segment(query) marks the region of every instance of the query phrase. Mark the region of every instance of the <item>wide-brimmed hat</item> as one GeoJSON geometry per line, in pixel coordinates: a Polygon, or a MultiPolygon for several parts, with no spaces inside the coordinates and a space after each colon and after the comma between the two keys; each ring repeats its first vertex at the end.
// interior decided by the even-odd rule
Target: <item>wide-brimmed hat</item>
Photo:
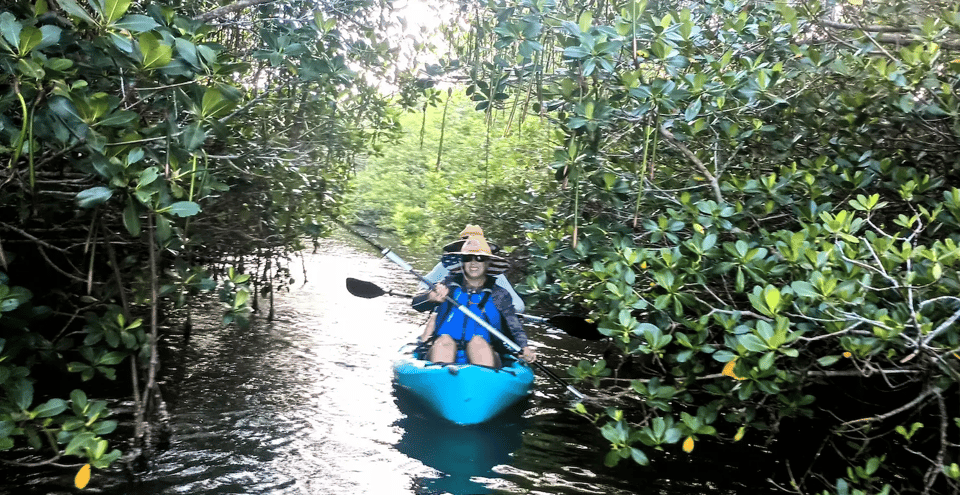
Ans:
{"type": "MultiPolygon", "coordinates": [[[[473,224],[469,224],[459,233],[459,239],[448,244],[442,247],[444,254],[457,252],[461,250],[466,239],[470,237],[478,237],[485,238],[483,230],[480,226],[473,224]]],[[[487,241],[490,246],[493,253],[500,251],[500,245],[487,241]]]]}
{"type": "Polygon", "coordinates": [[[461,232],[458,236],[462,239],[473,236],[484,236],[483,230],[480,226],[473,224],[468,224],[461,232]]]}
{"type": "MultiPolygon", "coordinates": [[[[497,275],[503,273],[509,266],[507,260],[499,256],[494,254],[490,244],[483,236],[472,236],[463,240],[459,250],[452,252],[445,253],[445,255],[454,255],[458,256],[471,255],[479,255],[486,256],[490,258],[487,268],[487,274],[492,275],[497,275]]],[[[449,268],[451,272],[458,273],[462,271],[462,264],[458,264],[449,268]]]]}

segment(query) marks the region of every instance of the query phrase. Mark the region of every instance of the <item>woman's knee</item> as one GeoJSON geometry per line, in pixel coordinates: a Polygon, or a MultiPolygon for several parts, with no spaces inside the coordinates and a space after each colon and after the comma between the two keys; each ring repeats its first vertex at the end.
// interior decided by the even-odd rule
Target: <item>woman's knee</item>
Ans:
{"type": "Polygon", "coordinates": [[[428,352],[428,360],[435,362],[446,362],[453,361],[456,353],[457,344],[449,335],[441,335],[436,339],[428,352]]]}
{"type": "Polygon", "coordinates": [[[490,343],[485,339],[478,335],[474,335],[467,345],[471,347],[486,348],[490,348],[490,343]]]}

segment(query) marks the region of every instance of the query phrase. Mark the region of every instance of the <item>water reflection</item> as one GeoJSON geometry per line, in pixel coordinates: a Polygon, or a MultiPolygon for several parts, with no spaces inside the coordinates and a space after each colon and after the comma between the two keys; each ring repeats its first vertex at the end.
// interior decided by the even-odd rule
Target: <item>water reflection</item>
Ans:
{"type": "Polygon", "coordinates": [[[418,493],[484,494],[492,492],[482,480],[500,477],[493,468],[512,462],[512,454],[520,448],[523,442],[522,437],[527,421],[521,415],[525,406],[523,401],[490,421],[479,425],[459,426],[426,412],[426,407],[410,394],[400,389],[395,389],[396,405],[405,416],[393,424],[404,432],[394,447],[401,453],[417,460],[437,471],[436,476],[422,476],[412,479],[418,493]]]}
{"type": "MultiPolygon", "coordinates": [[[[591,424],[568,411],[570,404],[562,387],[539,375],[533,396],[485,425],[457,427],[426,414],[393,386],[390,366],[399,348],[418,333],[423,316],[412,311],[408,299],[386,296],[370,300],[353,297],[343,288],[346,276],[371,281],[387,289],[410,293],[417,281],[348,236],[322,241],[316,254],[304,253],[305,279],[277,298],[277,322],[255,321],[251,329],[220,328],[217,308],[205,309],[206,319],[195,318],[195,331],[188,342],[179,335],[167,335],[165,345],[174,358],[164,359],[163,388],[168,403],[169,441],[151,459],[146,471],[127,472],[121,462],[106,472],[96,471],[85,493],[149,495],[169,494],[376,495],[507,493],[574,494],[704,494],[763,493],[714,483],[727,477],[726,454],[693,457],[670,473],[662,463],[655,469],[624,463],[612,470],[602,465],[608,444],[591,424]]],[[[599,355],[601,343],[579,341],[555,332],[531,327],[528,332],[546,365],[559,374],[580,359],[599,355]]],[[[15,472],[7,467],[0,479],[0,493],[31,494],[72,493],[72,473],[52,469],[15,472]]],[[[428,269],[433,260],[422,260],[420,269],[428,269]]]]}

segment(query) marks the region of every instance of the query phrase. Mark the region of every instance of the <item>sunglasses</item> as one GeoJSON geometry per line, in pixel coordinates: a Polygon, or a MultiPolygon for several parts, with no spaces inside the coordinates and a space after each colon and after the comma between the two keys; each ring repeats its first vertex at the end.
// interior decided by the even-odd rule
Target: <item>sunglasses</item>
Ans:
{"type": "Polygon", "coordinates": [[[462,255],[462,262],[469,262],[473,261],[482,262],[486,262],[490,259],[488,256],[480,255],[462,255]]]}

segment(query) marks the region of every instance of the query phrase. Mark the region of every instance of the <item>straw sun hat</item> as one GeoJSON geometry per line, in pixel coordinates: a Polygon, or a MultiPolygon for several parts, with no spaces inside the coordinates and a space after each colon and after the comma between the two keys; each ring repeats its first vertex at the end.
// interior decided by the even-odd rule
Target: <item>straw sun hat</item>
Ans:
{"type": "MultiPolygon", "coordinates": [[[[461,242],[459,250],[445,253],[446,254],[459,256],[470,255],[476,255],[487,256],[490,260],[487,267],[487,274],[494,276],[503,273],[509,266],[507,260],[502,257],[493,254],[491,246],[483,236],[471,236],[461,242]]],[[[448,269],[452,272],[457,273],[462,271],[462,263],[448,269]]]]}
{"type": "Polygon", "coordinates": [[[470,237],[479,237],[484,239],[490,246],[493,253],[500,251],[500,246],[485,239],[485,236],[481,227],[473,224],[468,224],[461,232],[459,235],[459,239],[448,244],[443,247],[444,254],[452,253],[460,251],[465,240],[470,237]]]}
{"type": "MultiPolygon", "coordinates": [[[[480,239],[488,246],[491,258],[487,272],[491,275],[497,275],[506,271],[509,267],[509,262],[505,259],[495,254],[500,251],[500,246],[487,240],[484,235],[483,229],[479,225],[473,224],[468,224],[459,234],[460,239],[443,246],[443,253],[441,257],[441,263],[449,270],[453,272],[459,272],[461,263],[461,254],[464,245],[469,238],[476,237],[480,239]]],[[[468,254],[484,254],[482,253],[465,253],[468,254]]]]}
{"type": "MultiPolygon", "coordinates": [[[[441,260],[442,265],[449,270],[453,270],[459,267],[461,260],[459,253],[466,239],[470,237],[480,237],[485,239],[483,230],[479,225],[473,224],[468,224],[459,234],[459,239],[443,246],[441,260]]],[[[498,268],[500,274],[508,268],[507,260],[499,260],[495,258],[491,260],[491,267],[495,264],[502,264],[503,266],[498,268]]],[[[492,253],[496,253],[500,251],[500,246],[489,241],[485,241],[489,244],[492,253]]]]}

